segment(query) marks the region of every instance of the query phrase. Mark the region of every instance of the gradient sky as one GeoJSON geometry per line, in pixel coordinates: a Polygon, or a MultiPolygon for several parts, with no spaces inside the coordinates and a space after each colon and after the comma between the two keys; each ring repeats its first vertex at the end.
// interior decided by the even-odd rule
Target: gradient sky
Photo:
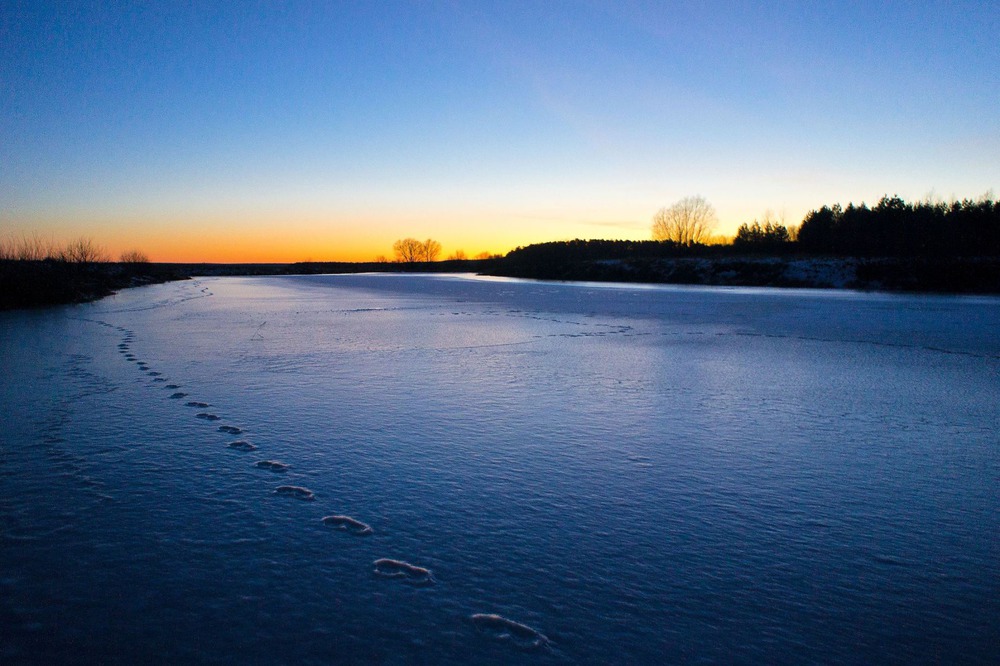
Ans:
{"type": "Polygon", "coordinates": [[[884,193],[909,199],[978,197],[1000,184],[1000,2],[602,2],[92,2],[3,0],[0,9],[0,234],[37,233],[58,243],[87,235],[114,255],[139,247],[157,261],[371,260],[402,237],[435,238],[450,252],[501,252],[534,242],[580,238],[648,238],[654,211],[687,195],[700,194],[716,206],[724,235],[769,210],[793,224],[822,204],[877,201],[884,193]]]}

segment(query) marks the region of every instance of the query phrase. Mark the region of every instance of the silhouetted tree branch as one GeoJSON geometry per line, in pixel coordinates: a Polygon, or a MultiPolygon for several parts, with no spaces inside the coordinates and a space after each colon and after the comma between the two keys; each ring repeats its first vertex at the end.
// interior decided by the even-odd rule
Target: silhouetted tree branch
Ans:
{"type": "Polygon", "coordinates": [[[428,239],[422,242],[413,238],[406,238],[397,241],[393,244],[393,248],[397,261],[404,263],[431,262],[436,261],[441,251],[441,243],[432,239],[428,239]]]}
{"type": "Polygon", "coordinates": [[[424,254],[424,250],[423,243],[413,238],[406,238],[397,241],[393,244],[393,248],[397,261],[404,263],[415,263],[421,261],[424,254]]]}
{"type": "Polygon", "coordinates": [[[135,264],[149,263],[149,257],[143,252],[136,249],[123,251],[120,257],[120,263],[135,264]]]}
{"type": "Polygon", "coordinates": [[[441,251],[441,245],[439,242],[432,239],[428,239],[424,241],[422,251],[422,259],[426,262],[432,262],[436,260],[441,251]]]}
{"type": "Polygon", "coordinates": [[[107,261],[107,256],[103,249],[98,246],[90,238],[81,238],[74,241],[70,242],[62,252],[60,258],[66,262],[83,265],[95,263],[102,263],[107,261]]]}
{"type": "Polygon", "coordinates": [[[714,207],[703,197],[699,195],[684,198],[669,207],[662,208],[653,216],[652,235],[654,240],[669,241],[688,246],[707,241],[717,221],[714,207]]]}

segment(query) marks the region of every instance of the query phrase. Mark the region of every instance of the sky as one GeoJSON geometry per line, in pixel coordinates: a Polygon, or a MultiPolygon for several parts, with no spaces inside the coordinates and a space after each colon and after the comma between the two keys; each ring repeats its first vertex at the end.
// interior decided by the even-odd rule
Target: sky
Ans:
{"type": "Polygon", "coordinates": [[[39,235],[58,244],[86,236],[113,256],[137,248],[159,262],[364,261],[392,253],[392,242],[403,237],[435,238],[444,253],[502,253],[530,243],[579,238],[648,239],[654,212],[687,196],[702,195],[716,208],[720,235],[769,212],[791,226],[822,205],[875,202],[887,193],[909,200],[977,198],[1000,188],[1000,2],[904,2],[690,2],[617,0],[456,2],[152,2],[5,0],[0,4],[0,236],[39,235]]]}

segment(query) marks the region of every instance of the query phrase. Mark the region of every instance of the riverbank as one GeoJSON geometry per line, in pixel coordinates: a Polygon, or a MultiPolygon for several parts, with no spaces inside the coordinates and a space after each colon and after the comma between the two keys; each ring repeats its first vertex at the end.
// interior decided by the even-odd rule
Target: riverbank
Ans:
{"type": "Polygon", "coordinates": [[[77,263],[55,260],[30,261],[24,260],[0,260],[0,310],[48,306],[92,301],[114,293],[120,289],[176,280],[186,279],[188,274],[166,264],[77,263]]]}
{"type": "Polygon", "coordinates": [[[479,273],[485,275],[543,280],[625,282],[720,286],[753,286],[969,294],[1000,294],[1000,258],[874,258],[778,256],[707,256],[685,257],[563,258],[556,260],[539,260],[514,253],[497,259],[404,264],[377,262],[309,262],[286,264],[128,264],[108,263],[78,264],[56,261],[0,261],[0,310],[83,302],[99,299],[121,289],[200,276],[295,275],[376,272],[479,273]]]}
{"type": "Polygon", "coordinates": [[[1000,258],[869,258],[784,255],[715,255],[686,257],[660,257],[638,256],[610,258],[567,256],[539,258],[514,252],[502,258],[424,263],[346,262],[308,262],[289,264],[165,264],[178,273],[201,276],[332,274],[373,272],[388,273],[423,272],[446,273],[476,273],[493,276],[544,280],[626,282],[720,286],[751,286],[970,294],[1000,294],[1000,258]]]}
{"type": "Polygon", "coordinates": [[[252,263],[228,264],[198,263],[78,263],[50,259],[46,260],[0,260],[0,310],[39,307],[93,301],[112,294],[121,289],[185,279],[195,276],[249,276],[362,273],[367,272],[482,272],[492,268],[498,260],[462,260],[427,263],[347,262],[252,263]]]}
{"type": "Polygon", "coordinates": [[[657,258],[578,259],[556,262],[520,261],[509,255],[487,271],[490,275],[535,279],[574,281],[605,281],[724,286],[753,286],[844,289],[970,294],[1000,294],[1000,258],[948,258],[942,259],[773,256],[736,256],[657,258]]]}

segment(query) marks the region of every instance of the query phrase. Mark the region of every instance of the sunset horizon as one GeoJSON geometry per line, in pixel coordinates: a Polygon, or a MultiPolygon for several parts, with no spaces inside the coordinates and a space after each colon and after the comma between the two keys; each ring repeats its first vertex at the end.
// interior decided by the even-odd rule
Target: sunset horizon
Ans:
{"type": "Polygon", "coordinates": [[[89,3],[14,3],[2,11],[3,100],[0,236],[38,235],[57,244],[90,237],[113,257],[136,247],[161,262],[372,261],[403,237],[432,238],[443,244],[442,255],[501,254],[530,243],[576,239],[648,239],[655,211],[686,196],[701,195],[717,210],[716,235],[732,237],[739,225],[770,215],[792,227],[820,205],[876,203],[884,194],[912,201],[980,197],[1000,184],[1000,124],[996,110],[998,57],[992,41],[1000,22],[996,8],[975,1],[943,6],[933,3],[742,6],[673,3],[441,4],[388,3],[377,7],[296,2],[284,8],[182,8],[163,4],[129,9],[89,3]]]}
{"type": "Polygon", "coordinates": [[[1000,196],[1000,0],[383,0],[194,1],[4,0],[0,5],[0,376],[0,653],[7,664],[636,664],[995,664],[1000,643],[1000,196]]]}

